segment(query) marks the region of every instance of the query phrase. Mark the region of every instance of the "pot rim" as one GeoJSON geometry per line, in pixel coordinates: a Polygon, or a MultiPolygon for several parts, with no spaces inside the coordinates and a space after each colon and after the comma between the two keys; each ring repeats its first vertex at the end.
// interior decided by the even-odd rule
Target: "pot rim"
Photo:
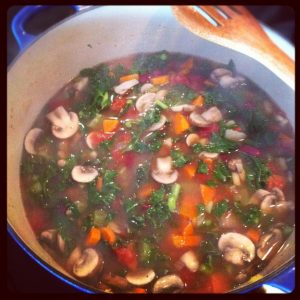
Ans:
{"type": "MultiPolygon", "coordinates": [[[[92,287],[78,280],[73,279],[51,266],[31,250],[23,240],[13,228],[7,217],[7,230],[10,235],[13,239],[28,256],[29,256],[37,263],[54,276],[73,287],[82,292],[92,294],[99,293],[101,294],[105,292],[92,287]]],[[[86,8],[56,23],[47,29],[37,36],[35,40],[21,51],[16,56],[7,67],[7,71],[8,73],[15,64],[23,55],[27,50],[42,38],[48,33],[64,23],[69,21],[71,19],[95,9],[99,9],[102,5],[94,5],[86,8]]],[[[295,261],[295,253],[291,258],[280,267],[275,269],[274,271],[258,280],[252,283],[246,285],[242,287],[239,287],[228,292],[229,293],[246,293],[268,281],[272,279],[283,273],[292,266],[295,261]]]]}

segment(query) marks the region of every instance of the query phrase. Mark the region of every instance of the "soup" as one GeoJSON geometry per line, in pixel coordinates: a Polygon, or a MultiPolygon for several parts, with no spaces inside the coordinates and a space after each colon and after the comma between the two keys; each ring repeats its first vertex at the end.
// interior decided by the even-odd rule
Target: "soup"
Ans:
{"type": "Polygon", "coordinates": [[[233,60],[226,65],[187,55],[163,52],[136,55],[83,70],[50,100],[25,137],[21,169],[22,196],[28,219],[41,244],[70,274],[99,291],[131,293],[221,293],[230,291],[260,272],[277,252],[294,228],[294,137],[292,128],[284,113],[277,107],[269,96],[248,79],[237,72],[233,60]]]}

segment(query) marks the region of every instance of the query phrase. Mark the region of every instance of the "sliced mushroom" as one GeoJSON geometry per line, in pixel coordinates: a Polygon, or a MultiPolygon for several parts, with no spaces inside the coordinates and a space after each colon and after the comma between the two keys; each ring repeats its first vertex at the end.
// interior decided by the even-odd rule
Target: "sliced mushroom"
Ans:
{"type": "Polygon", "coordinates": [[[67,260],[66,266],[68,270],[68,271],[72,271],[73,266],[75,263],[75,262],[79,260],[82,253],[81,252],[81,248],[79,247],[78,247],[74,248],[74,249],[69,256],[67,260]]]}
{"type": "Polygon", "coordinates": [[[223,87],[224,88],[234,88],[238,86],[241,83],[245,81],[245,78],[241,76],[231,77],[233,76],[224,75],[226,76],[222,76],[219,81],[219,85],[223,87]]]}
{"type": "Polygon", "coordinates": [[[65,241],[62,237],[61,234],[58,233],[57,236],[57,246],[60,252],[63,253],[65,252],[65,241]]]}
{"type": "Polygon", "coordinates": [[[170,275],[167,275],[160,278],[156,281],[153,287],[153,293],[171,293],[169,292],[175,293],[180,291],[184,286],[184,284],[180,277],[174,274],[170,275]]]}
{"type": "Polygon", "coordinates": [[[287,125],[288,123],[288,119],[285,118],[280,115],[275,115],[275,117],[274,117],[277,122],[278,122],[281,127],[283,127],[287,125]]]}
{"type": "Polygon", "coordinates": [[[284,196],[283,192],[278,188],[273,188],[271,192],[269,194],[265,195],[261,202],[260,207],[262,211],[263,212],[267,214],[278,214],[285,213],[289,208],[290,207],[284,196]]]}
{"type": "Polygon", "coordinates": [[[155,99],[158,100],[163,100],[167,94],[167,90],[163,89],[164,90],[159,90],[156,94],[156,95],[155,99]]]}
{"type": "Polygon", "coordinates": [[[150,128],[149,126],[148,131],[156,131],[162,129],[166,122],[167,122],[167,118],[163,115],[161,115],[160,120],[156,123],[154,123],[150,128]]]}
{"type": "Polygon", "coordinates": [[[226,129],[225,132],[224,137],[229,140],[239,142],[245,140],[247,136],[245,133],[235,130],[230,129],[226,129]]]}
{"type": "Polygon", "coordinates": [[[263,235],[260,239],[258,244],[257,255],[261,260],[265,260],[269,258],[277,252],[283,242],[283,236],[281,230],[277,228],[273,228],[267,233],[263,235]]]}
{"type": "Polygon", "coordinates": [[[135,105],[136,105],[136,109],[141,113],[146,111],[153,105],[155,100],[156,100],[156,94],[154,93],[146,93],[144,94],[138,98],[135,105]]]}
{"type": "Polygon", "coordinates": [[[45,243],[47,245],[53,249],[56,245],[57,239],[57,230],[55,229],[44,230],[40,235],[40,241],[45,243]]]}
{"type": "Polygon", "coordinates": [[[199,135],[198,135],[194,133],[190,133],[192,134],[188,134],[186,138],[186,144],[189,146],[191,146],[199,142],[200,140],[200,139],[199,135]]]}
{"type": "Polygon", "coordinates": [[[172,170],[172,158],[169,156],[162,158],[157,158],[156,163],[156,169],[155,169],[151,172],[152,178],[156,181],[160,183],[167,184],[173,183],[177,180],[178,176],[178,171],[176,170],[172,170]]]}
{"type": "Polygon", "coordinates": [[[129,80],[124,82],[119,85],[114,87],[115,94],[116,93],[122,95],[124,94],[130,89],[136,85],[140,83],[139,82],[137,79],[131,79],[133,80],[129,80]]]}
{"type": "Polygon", "coordinates": [[[33,154],[33,155],[37,154],[37,152],[35,148],[35,143],[38,138],[43,132],[43,130],[39,128],[32,128],[27,134],[25,138],[24,145],[25,149],[29,154],[33,154]]]}
{"type": "Polygon", "coordinates": [[[142,85],[141,89],[140,89],[142,93],[144,93],[153,88],[153,85],[150,83],[146,83],[142,85]]]}
{"type": "Polygon", "coordinates": [[[107,284],[116,288],[123,290],[128,288],[129,286],[129,284],[127,280],[123,277],[116,275],[109,274],[105,274],[102,278],[103,281],[107,284]]]}
{"type": "Polygon", "coordinates": [[[234,214],[232,210],[226,212],[220,217],[219,222],[220,227],[221,227],[228,230],[230,229],[234,229],[241,228],[242,225],[240,219],[234,214]]]}
{"type": "Polygon", "coordinates": [[[204,151],[198,154],[199,158],[204,159],[217,159],[219,155],[219,153],[213,153],[204,151]]]}
{"type": "Polygon", "coordinates": [[[74,180],[81,183],[85,183],[93,181],[98,175],[98,171],[92,167],[88,166],[84,166],[78,165],[79,166],[75,166],[72,170],[71,175],[73,179],[74,180]]]}
{"type": "Polygon", "coordinates": [[[231,71],[227,69],[223,68],[218,68],[214,70],[213,70],[211,74],[210,73],[210,77],[214,82],[218,83],[221,77],[226,76],[231,76],[233,75],[231,71]]]}
{"type": "Polygon", "coordinates": [[[184,104],[180,105],[172,106],[170,109],[174,112],[190,112],[194,111],[196,107],[193,105],[187,104],[184,104]]]}
{"type": "Polygon", "coordinates": [[[199,261],[194,251],[190,250],[191,251],[186,252],[182,255],[180,259],[188,269],[192,272],[196,272],[198,270],[199,266],[199,261]]]}
{"type": "Polygon", "coordinates": [[[222,120],[222,115],[220,111],[217,107],[213,106],[206,111],[201,114],[195,111],[190,114],[190,119],[193,124],[199,127],[206,127],[213,123],[218,122],[222,120]]]}
{"type": "Polygon", "coordinates": [[[80,278],[83,278],[88,277],[93,275],[97,272],[101,271],[103,267],[103,258],[100,252],[97,252],[95,249],[91,248],[86,248],[82,253],[80,257],[75,263],[73,266],[73,271],[74,275],[80,278]]]}
{"type": "Polygon", "coordinates": [[[73,87],[75,90],[80,91],[81,91],[87,86],[89,79],[88,77],[82,77],[80,78],[74,82],[73,87]]]}
{"type": "Polygon", "coordinates": [[[242,266],[246,262],[250,262],[254,259],[255,255],[255,247],[252,241],[247,237],[241,234],[234,232],[230,232],[228,233],[222,234],[219,240],[218,245],[219,249],[223,252],[224,258],[227,261],[236,265],[242,266]]]}
{"type": "Polygon", "coordinates": [[[163,141],[163,145],[165,145],[169,147],[172,147],[172,138],[168,138],[164,140],[163,141]]]}
{"type": "Polygon", "coordinates": [[[59,106],[53,111],[47,114],[46,117],[51,121],[52,125],[52,134],[56,137],[60,139],[65,139],[70,137],[74,135],[77,131],[79,127],[79,120],[77,114],[73,112],[67,112],[64,108],[63,106],[59,106]]]}
{"type": "Polygon", "coordinates": [[[144,269],[142,270],[135,271],[133,272],[128,272],[126,276],[127,281],[132,284],[137,286],[141,286],[149,284],[155,277],[155,273],[153,269],[144,269]]]}
{"type": "Polygon", "coordinates": [[[264,198],[266,196],[270,194],[270,192],[266,190],[262,189],[259,189],[250,197],[249,204],[259,205],[264,198]]]}
{"type": "Polygon", "coordinates": [[[235,171],[231,174],[233,175],[232,178],[235,185],[240,185],[242,181],[243,182],[244,182],[246,178],[246,173],[244,169],[242,160],[240,159],[232,159],[228,162],[228,166],[231,171],[235,171]]]}

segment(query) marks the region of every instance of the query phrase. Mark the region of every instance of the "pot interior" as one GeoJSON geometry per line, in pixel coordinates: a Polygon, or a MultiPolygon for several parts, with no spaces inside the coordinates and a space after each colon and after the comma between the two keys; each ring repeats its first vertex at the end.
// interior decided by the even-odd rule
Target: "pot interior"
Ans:
{"type": "MultiPolygon", "coordinates": [[[[172,52],[179,52],[204,57],[218,62],[227,63],[232,58],[239,72],[245,75],[267,92],[287,115],[293,127],[295,122],[294,118],[295,104],[294,91],[265,67],[248,56],[201,39],[184,28],[178,23],[173,15],[169,6],[123,6],[100,7],[86,11],[68,19],[48,31],[23,53],[18,57],[9,69],[7,86],[8,90],[7,127],[8,140],[7,149],[7,184],[8,196],[7,201],[8,223],[24,243],[43,260],[64,274],[71,278],[45,251],[37,241],[26,218],[20,192],[19,168],[25,135],[32,125],[37,116],[48,100],[83,68],[94,66],[105,61],[127,56],[134,53],[164,50],[172,52]]],[[[289,251],[271,265],[264,275],[270,274],[277,268],[287,262],[294,254],[294,240],[292,239],[288,247],[289,251]]]]}

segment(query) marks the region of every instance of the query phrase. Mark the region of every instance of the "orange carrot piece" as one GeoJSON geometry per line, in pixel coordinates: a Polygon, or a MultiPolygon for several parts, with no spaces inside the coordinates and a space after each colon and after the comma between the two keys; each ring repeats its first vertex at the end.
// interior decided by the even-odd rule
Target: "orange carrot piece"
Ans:
{"type": "Polygon", "coordinates": [[[108,227],[101,227],[101,232],[103,239],[109,243],[111,245],[113,245],[114,244],[116,240],[116,236],[112,229],[108,227]]]}
{"type": "Polygon", "coordinates": [[[172,239],[173,245],[177,248],[191,247],[195,247],[199,246],[202,240],[202,237],[198,235],[191,235],[187,236],[179,235],[172,234],[172,239]]]}
{"type": "Polygon", "coordinates": [[[156,184],[150,183],[148,183],[139,188],[138,192],[137,193],[137,197],[140,199],[145,199],[149,197],[156,189],[157,188],[156,184]]]}
{"type": "Polygon", "coordinates": [[[85,242],[86,246],[95,246],[101,239],[101,233],[100,229],[96,227],[92,227],[89,232],[86,238],[85,242]]]}
{"type": "Polygon", "coordinates": [[[217,272],[212,274],[211,273],[210,279],[213,293],[222,293],[226,292],[230,289],[230,285],[229,280],[227,276],[219,272],[217,272]]]}
{"type": "Polygon", "coordinates": [[[187,119],[184,115],[180,113],[176,113],[173,118],[173,123],[175,134],[181,134],[186,131],[186,130],[190,128],[190,125],[187,119]]]}
{"type": "Polygon", "coordinates": [[[204,97],[201,95],[199,95],[199,96],[195,98],[192,102],[192,104],[198,107],[202,107],[204,103],[204,97]]]}
{"type": "Polygon", "coordinates": [[[277,188],[281,189],[285,187],[286,183],[286,179],[282,176],[274,174],[270,176],[267,181],[267,188],[270,189],[277,187],[277,188]]]}
{"type": "Polygon", "coordinates": [[[252,228],[251,228],[246,231],[246,234],[248,238],[250,238],[256,245],[259,242],[261,234],[260,230],[252,228]]]}
{"type": "Polygon", "coordinates": [[[193,66],[193,58],[190,58],[186,60],[181,67],[180,75],[181,74],[186,75],[192,70],[193,66]]]}
{"type": "Polygon", "coordinates": [[[96,184],[96,190],[99,192],[101,192],[103,185],[103,179],[100,175],[97,179],[96,184]]]}
{"type": "Polygon", "coordinates": [[[197,164],[194,162],[190,163],[192,164],[185,165],[182,169],[182,170],[187,177],[191,179],[195,177],[196,172],[197,168],[197,164]]]}
{"type": "Polygon", "coordinates": [[[163,76],[159,76],[151,78],[151,83],[154,85],[164,85],[169,83],[169,76],[167,75],[161,75],[163,76]]]}
{"type": "Polygon", "coordinates": [[[146,289],[142,288],[134,288],[132,292],[136,294],[146,294],[146,289]]]}
{"type": "Polygon", "coordinates": [[[118,128],[119,124],[119,120],[115,119],[107,119],[103,120],[103,129],[105,133],[112,132],[113,132],[118,128]]]}
{"type": "Polygon", "coordinates": [[[139,80],[139,74],[135,73],[134,74],[130,74],[120,77],[119,82],[121,83],[127,81],[132,80],[134,79],[139,80]]]}
{"type": "Polygon", "coordinates": [[[190,221],[185,227],[183,230],[183,236],[186,236],[193,235],[194,231],[194,228],[192,223],[190,221]]]}
{"type": "Polygon", "coordinates": [[[190,219],[192,219],[196,217],[198,213],[197,209],[197,205],[199,202],[199,200],[195,197],[190,196],[188,195],[184,195],[182,198],[181,202],[180,200],[179,214],[186,217],[190,219]]]}
{"type": "Polygon", "coordinates": [[[204,204],[208,204],[210,201],[214,201],[215,200],[216,192],[216,188],[207,186],[208,185],[200,184],[200,189],[202,197],[204,204]]]}

